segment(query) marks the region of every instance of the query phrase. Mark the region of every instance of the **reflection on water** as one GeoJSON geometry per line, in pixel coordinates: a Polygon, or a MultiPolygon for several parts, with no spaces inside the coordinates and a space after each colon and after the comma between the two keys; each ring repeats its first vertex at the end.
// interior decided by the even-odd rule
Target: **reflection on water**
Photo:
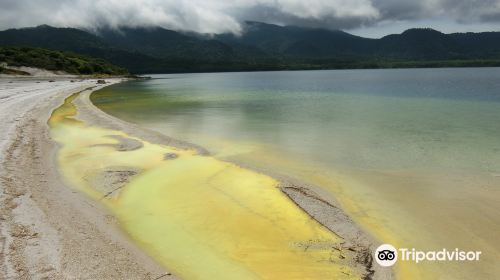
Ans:
{"type": "Polygon", "coordinates": [[[61,146],[57,158],[63,178],[72,186],[106,205],[115,214],[126,231],[154,258],[184,279],[361,279],[362,275],[349,265],[355,262],[353,254],[338,249],[343,239],[327,230],[301,210],[277,188],[278,182],[267,176],[212,157],[199,155],[193,150],[186,150],[150,143],[115,130],[91,126],[81,120],[76,119],[77,109],[72,103],[77,95],[67,98],[63,105],[54,111],[49,121],[52,136],[61,146]]]}
{"type": "Polygon", "coordinates": [[[382,240],[404,247],[415,247],[422,250],[449,248],[483,250],[482,259],[479,263],[445,263],[397,264],[402,274],[425,275],[425,279],[434,278],[468,279],[472,278],[494,279],[500,272],[496,263],[500,257],[500,243],[497,239],[500,228],[500,69],[444,69],[317,71],[207,74],[161,75],[150,81],[131,82],[107,88],[93,95],[93,101],[104,111],[126,120],[208,148],[216,157],[247,164],[265,170],[300,179],[330,191],[358,222],[382,240]]]}

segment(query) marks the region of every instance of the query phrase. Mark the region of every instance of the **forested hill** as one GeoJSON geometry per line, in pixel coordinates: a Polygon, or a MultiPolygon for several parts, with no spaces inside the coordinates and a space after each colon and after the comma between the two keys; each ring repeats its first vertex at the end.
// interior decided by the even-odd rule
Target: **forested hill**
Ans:
{"type": "MultiPolygon", "coordinates": [[[[55,71],[59,71],[71,74],[82,75],[127,75],[128,71],[124,68],[113,65],[103,59],[90,57],[82,55],[58,51],[37,48],[23,47],[0,47],[0,63],[10,66],[25,66],[55,71]]],[[[2,68],[1,66],[0,73],[6,71],[3,66],[2,68]]]]}
{"type": "Polygon", "coordinates": [[[291,26],[280,26],[256,22],[246,22],[242,35],[224,34],[210,35],[178,32],[161,28],[123,28],[119,30],[103,29],[92,32],[71,28],[56,28],[45,25],[33,28],[13,29],[0,32],[0,46],[25,46],[67,51],[101,58],[128,69],[133,73],[264,70],[297,69],[370,68],[405,67],[485,66],[500,66],[500,32],[445,34],[432,29],[411,29],[399,34],[391,35],[378,39],[368,39],[337,30],[306,28],[291,26]]]}

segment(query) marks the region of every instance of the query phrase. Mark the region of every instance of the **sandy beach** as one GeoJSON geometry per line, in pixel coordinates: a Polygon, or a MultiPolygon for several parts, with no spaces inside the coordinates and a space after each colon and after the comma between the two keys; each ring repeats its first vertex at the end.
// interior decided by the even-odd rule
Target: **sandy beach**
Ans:
{"type": "MultiPolygon", "coordinates": [[[[74,93],[80,92],[73,103],[78,109],[78,118],[93,126],[116,130],[149,142],[180,148],[194,148],[202,155],[209,155],[208,151],[194,145],[175,140],[159,133],[143,129],[104,113],[91,103],[89,97],[91,92],[109,84],[118,83],[122,79],[108,79],[106,85],[98,85],[95,80],[76,80],[72,83],[69,78],[56,78],[52,83],[47,79],[24,79],[2,78],[0,82],[0,116],[3,120],[0,125],[1,134],[0,145],[0,183],[1,199],[0,220],[0,278],[5,279],[173,279],[177,277],[141,250],[119,226],[117,220],[97,201],[65,185],[58,172],[55,156],[59,146],[51,139],[47,122],[53,110],[62,104],[65,98],[74,93]]],[[[316,188],[285,178],[275,178],[281,182],[280,190],[300,208],[326,228],[343,239],[341,251],[346,254],[350,266],[366,279],[393,279],[393,272],[373,264],[372,253],[379,243],[359,228],[338,206],[336,201],[316,188]]],[[[127,170],[127,172],[108,172],[120,177],[119,183],[106,183],[110,178],[94,178],[96,185],[104,186],[111,196],[130,175],[141,171],[127,170]]],[[[119,143],[117,150],[131,150],[141,148],[141,143],[115,138],[119,143]]]]}
{"type": "Polygon", "coordinates": [[[118,228],[113,219],[102,206],[65,186],[60,179],[54,160],[54,154],[57,148],[54,142],[50,140],[46,122],[52,111],[69,94],[97,86],[95,80],[86,80],[72,83],[69,79],[60,79],[56,81],[28,79],[0,79],[0,109],[2,138],[0,144],[1,175],[0,179],[1,199],[0,278],[5,279],[155,279],[168,273],[133,245],[129,240],[118,228]]]}

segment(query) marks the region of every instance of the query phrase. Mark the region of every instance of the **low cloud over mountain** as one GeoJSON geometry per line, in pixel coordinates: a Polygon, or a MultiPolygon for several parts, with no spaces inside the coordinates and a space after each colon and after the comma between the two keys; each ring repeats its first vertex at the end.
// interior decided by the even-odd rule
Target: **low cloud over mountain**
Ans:
{"type": "Polygon", "coordinates": [[[201,0],[98,0],[94,1],[82,0],[1,0],[0,5],[0,29],[48,24],[56,26],[78,27],[90,29],[104,27],[129,27],[160,26],[168,29],[209,33],[217,33],[230,32],[238,34],[242,31],[242,21],[250,20],[287,25],[322,27],[330,29],[351,29],[368,28],[394,22],[433,22],[437,19],[446,23],[442,26],[490,24],[500,21],[500,0],[423,0],[419,1],[409,0],[312,0],[308,1],[294,0],[237,0],[233,1],[201,0]]]}

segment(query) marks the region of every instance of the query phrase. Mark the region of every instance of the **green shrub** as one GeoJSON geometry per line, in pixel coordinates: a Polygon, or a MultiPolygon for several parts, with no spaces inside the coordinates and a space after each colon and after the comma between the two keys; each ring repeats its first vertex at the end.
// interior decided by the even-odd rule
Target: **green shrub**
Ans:
{"type": "Polygon", "coordinates": [[[71,74],[86,75],[106,74],[109,75],[125,75],[129,73],[126,69],[113,65],[101,59],[70,53],[36,48],[0,47],[0,62],[5,62],[9,65],[16,66],[24,66],[40,68],[55,71],[63,71],[71,74]]]}

